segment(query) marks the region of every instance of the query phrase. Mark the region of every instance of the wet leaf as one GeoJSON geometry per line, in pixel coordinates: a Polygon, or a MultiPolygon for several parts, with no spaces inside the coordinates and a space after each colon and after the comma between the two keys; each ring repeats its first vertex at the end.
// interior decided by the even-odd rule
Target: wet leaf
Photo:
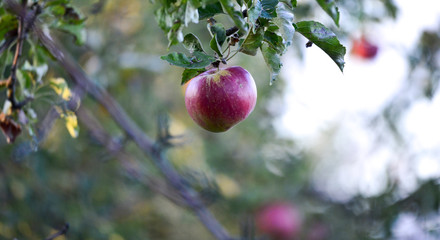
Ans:
{"type": "Polygon", "coordinates": [[[275,33],[270,31],[266,31],[264,34],[264,41],[266,42],[273,48],[278,52],[276,53],[282,54],[285,52],[286,48],[285,44],[283,42],[283,38],[275,33]]]}
{"type": "Polygon", "coordinates": [[[286,4],[281,2],[277,5],[276,9],[277,17],[272,21],[279,27],[279,31],[284,41],[283,41],[286,46],[290,46],[292,43],[292,39],[295,32],[295,28],[293,26],[293,21],[294,15],[292,9],[286,4]]]}
{"type": "Polygon", "coordinates": [[[280,57],[280,54],[278,54],[276,49],[271,46],[266,42],[263,42],[262,47],[261,45],[261,50],[265,61],[270,70],[271,74],[270,83],[271,84],[275,81],[280,71],[282,65],[280,57]]]}

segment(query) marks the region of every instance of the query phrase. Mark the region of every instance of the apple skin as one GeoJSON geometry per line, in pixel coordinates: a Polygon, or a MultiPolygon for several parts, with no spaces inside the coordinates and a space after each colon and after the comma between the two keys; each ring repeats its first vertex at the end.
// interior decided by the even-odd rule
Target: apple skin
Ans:
{"type": "Polygon", "coordinates": [[[258,230],[262,233],[268,236],[272,239],[277,240],[288,240],[293,239],[299,235],[302,227],[302,221],[301,216],[297,208],[293,205],[289,203],[285,202],[274,202],[265,206],[259,210],[256,216],[256,225],[258,230]]]}
{"type": "Polygon", "coordinates": [[[352,50],[351,51],[353,55],[358,56],[361,58],[366,59],[371,59],[375,58],[378,52],[378,46],[372,43],[364,37],[361,37],[361,38],[353,40],[352,50]]]}
{"type": "Polygon", "coordinates": [[[250,73],[243,68],[238,66],[233,66],[222,68],[213,68],[191,79],[187,86],[185,93],[185,105],[190,116],[198,125],[207,130],[213,132],[222,132],[226,131],[238,123],[246,119],[253,110],[256,104],[257,96],[257,91],[255,82],[250,73]]]}

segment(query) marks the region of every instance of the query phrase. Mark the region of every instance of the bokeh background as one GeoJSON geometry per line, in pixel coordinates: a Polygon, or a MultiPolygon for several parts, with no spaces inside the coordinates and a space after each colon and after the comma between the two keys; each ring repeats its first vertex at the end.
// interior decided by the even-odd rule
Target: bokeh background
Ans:
{"type": "MultiPolygon", "coordinates": [[[[257,106],[249,118],[226,133],[215,134],[204,131],[192,122],[185,109],[184,93],[179,81],[182,69],[169,65],[159,57],[167,53],[167,40],[154,19],[155,3],[139,0],[90,1],[72,1],[87,16],[86,27],[87,40],[85,45],[77,46],[70,35],[55,33],[94,81],[108,90],[148,135],[156,136],[158,129],[157,116],[168,115],[171,134],[180,136],[177,146],[170,149],[168,155],[173,164],[198,187],[216,217],[235,235],[239,235],[244,221],[255,214],[262,205],[274,201],[286,201],[300,209],[303,221],[300,239],[440,239],[440,191],[438,179],[440,174],[440,101],[438,90],[440,55],[440,9],[434,1],[425,0],[416,2],[405,0],[338,1],[341,14],[341,27],[337,28],[315,1],[299,1],[294,21],[316,19],[331,28],[347,48],[346,63],[344,73],[316,46],[305,48],[306,40],[296,33],[294,44],[283,57],[284,65],[278,81],[269,86],[269,72],[261,56],[238,55],[229,64],[243,66],[254,76],[258,90],[257,106]],[[380,50],[374,59],[363,59],[350,53],[353,40],[366,36],[380,50]]],[[[79,122],[80,132],[77,138],[71,138],[63,120],[58,120],[45,141],[29,149],[29,138],[24,134],[13,144],[7,144],[4,138],[0,138],[0,239],[42,239],[63,226],[67,222],[70,226],[68,233],[58,239],[214,239],[192,213],[170,202],[133,178],[121,165],[114,153],[110,152],[79,122]]],[[[89,98],[84,98],[80,106],[94,114],[104,128],[125,145],[126,152],[139,162],[143,172],[153,177],[161,177],[149,160],[123,135],[105,110],[89,98]]],[[[41,97],[32,103],[37,115],[42,118],[54,103],[48,87],[41,90],[41,97]]],[[[185,32],[197,32],[205,45],[211,39],[204,23],[190,26],[185,32]]],[[[69,77],[53,62],[47,77],[64,77],[72,89],[69,77]]],[[[233,23],[219,17],[227,27],[233,23]]],[[[183,50],[178,45],[170,50],[183,50]]]]}

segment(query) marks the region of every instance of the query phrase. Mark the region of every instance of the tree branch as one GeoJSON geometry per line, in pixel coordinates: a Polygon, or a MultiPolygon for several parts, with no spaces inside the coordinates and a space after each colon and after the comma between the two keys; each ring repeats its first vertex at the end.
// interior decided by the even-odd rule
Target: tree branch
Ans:
{"type": "Polygon", "coordinates": [[[165,182],[159,179],[150,176],[142,172],[142,168],[138,165],[136,160],[124,151],[122,144],[110,136],[101,125],[85,107],[80,107],[76,113],[76,114],[92,136],[109,151],[115,155],[130,176],[139,182],[143,184],[153,191],[160,194],[177,205],[186,206],[186,204],[180,196],[176,193],[174,189],[165,182]]]}
{"type": "MultiPolygon", "coordinates": [[[[11,72],[7,84],[8,91],[7,92],[7,98],[11,103],[12,109],[20,109],[33,99],[33,97],[26,97],[23,101],[19,102],[16,98],[15,94],[16,88],[16,81],[17,83],[16,74],[19,60],[22,54],[23,43],[26,37],[26,33],[33,24],[35,20],[37,15],[40,13],[40,9],[36,9],[29,14],[27,14],[26,7],[27,1],[22,1],[22,5],[21,7],[15,2],[9,1],[11,0],[6,0],[4,4],[12,10],[18,10],[20,14],[17,14],[18,21],[17,36],[17,40],[15,53],[11,67],[11,72]]],[[[8,39],[4,44],[5,50],[8,46],[8,39]]],[[[0,49],[2,51],[4,49],[0,49]]]]}
{"type": "Polygon", "coordinates": [[[8,100],[11,102],[13,110],[14,109],[18,109],[21,107],[18,107],[19,103],[17,101],[15,96],[16,82],[16,73],[18,65],[18,61],[21,56],[24,37],[24,26],[23,28],[24,23],[23,18],[19,16],[18,19],[17,38],[16,49],[11,68],[10,72],[11,70],[10,76],[8,80],[7,87],[8,87],[7,96],[8,100]]]}
{"type": "Polygon", "coordinates": [[[150,157],[169,182],[179,193],[186,203],[196,214],[200,220],[217,239],[222,240],[230,240],[232,239],[223,227],[204,205],[201,200],[196,191],[186,184],[184,180],[180,175],[168,161],[165,157],[163,149],[150,138],[143,133],[141,129],[137,126],[118,103],[103,89],[92,83],[78,65],[68,58],[68,57],[52,39],[50,36],[45,33],[38,27],[33,27],[43,45],[47,48],[69,74],[76,83],[84,89],[99,103],[107,110],[114,120],[126,133],[146,155],[150,157]]]}
{"type": "MultiPolygon", "coordinates": [[[[106,109],[115,121],[146,155],[150,157],[168,181],[176,190],[186,203],[195,213],[208,230],[219,240],[230,240],[232,239],[223,227],[218,221],[204,205],[196,191],[186,184],[184,180],[166,158],[164,154],[164,150],[143,132],[132,120],[118,103],[103,89],[92,83],[76,62],[72,61],[68,55],[59,47],[48,33],[43,32],[41,28],[36,24],[32,24],[32,27],[41,42],[57,60],[67,73],[69,73],[72,79],[75,83],[86,91],[99,103],[106,109]]],[[[18,4],[10,0],[4,0],[7,6],[11,5],[10,9],[17,10],[13,12],[18,15],[23,14],[18,4]]]]}
{"type": "Polygon", "coordinates": [[[67,232],[69,228],[69,224],[67,222],[63,227],[62,229],[57,232],[53,234],[44,240],[52,240],[62,235],[65,235],[67,232]]]}

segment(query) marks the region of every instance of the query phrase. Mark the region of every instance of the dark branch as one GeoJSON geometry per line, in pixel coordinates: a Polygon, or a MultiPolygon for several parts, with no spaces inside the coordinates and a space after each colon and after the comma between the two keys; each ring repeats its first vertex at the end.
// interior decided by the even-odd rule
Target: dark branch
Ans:
{"type": "Polygon", "coordinates": [[[169,184],[159,179],[151,177],[142,171],[142,167],[138,166],[138,162],[131,156],[124,151],[124,146],[118,141],[109,135],[101,125],[98,120],[94,118],[92,114],[87,109],[80,107],[76,113],[78,117],[91,135],[101,144],[106,147],[108,151],[115,155],[127,172],[132,178],[145,185],[153,191],[162,195],[177,205],[186,206],[186,204],[183,200],[174,190],[169,184]]]}
{"type": "Polygon", "coordinates": [[[239,28],[238,30],[238,27],[234,26],[235,27],[232,27],[226,30],[226,36],[230,36],[235,33],[238,32],[239,28]]]}
{"type": "Polygon", "coordinates": [[[52,240],[62,235],[65,235],[67,232],[69,228],[69,224],[67,222],[63,227],[62,229],[57,232],[53,234],[44,240],[52,240]]]}
{"type": "Polygon", "coordinates": [[[22,17],[17,17],[19,18],[17,32],[18,37],[17,38],[16,49],[11,68],[11,71],[9,79],[7,86],[8,88],[7,97],[10,102],[11,102],[13,110],[14,109],[19,109],[18,104],[19,106],[19,104],[16,99],[15,95],[16,83],[17,82],[16,77],[16,73],[18,65],[19,58],[21,57],[23,41],[24,39],[24,22],[22,17]]]}
{"type": "MultiPolygon", "coordinates": [[[[13,109],[20,109],[33,99],[32,97],[27,97],[23,101],[19,102],[16,98],[15,94],[16,90],[16,84],[17,80],[16,74],[20,57],[21,57],[23,44],[26,37],[26,33],[28,32],[29,28],[33,26],[36,16],[42,11],[39,8],[35,9],[28,14],[25,7],[27,5],[27,1],[23,0],[22,2],[22,6],[18,5],[17,3],[10,0],[5,0],[5,6],[11,10],[15,11],[18,19],[17,38],[15,53],[11,67],[11,71],[10,76],[8,80],[7,87],[8,89],[7,94],[7,98],[11,103],[13,109]]],[[[0,52],[4,51],[4,49],[7,49],[14,39],[10,40],[8,38],[0,48],[0,52]]]]}
{"type": "Polygon", "coordinates": [[[69,57],[52,39],[52,37],[42,31],[40,27],[34,26],[34,29],[38,36],[41,42],[51,53],[58,61],[61,65],[70,75],[75,82],[84,89],[99,103],[107,110],[114,120],[137,145],[146,155],[150,157],[169,182],[179,193],[189,207],[194,211],[201,221],[211,232],[218,240],[230,240],[232,239],[222,226],[203,204],[196,191],[189,186],[185,184],[183,179],[180,175],[168,161],[164,155],[163,149],[144,133],[132,120],[121,106],[103,89],[92,83],[78,65],[73,61],[69,57]]]}

